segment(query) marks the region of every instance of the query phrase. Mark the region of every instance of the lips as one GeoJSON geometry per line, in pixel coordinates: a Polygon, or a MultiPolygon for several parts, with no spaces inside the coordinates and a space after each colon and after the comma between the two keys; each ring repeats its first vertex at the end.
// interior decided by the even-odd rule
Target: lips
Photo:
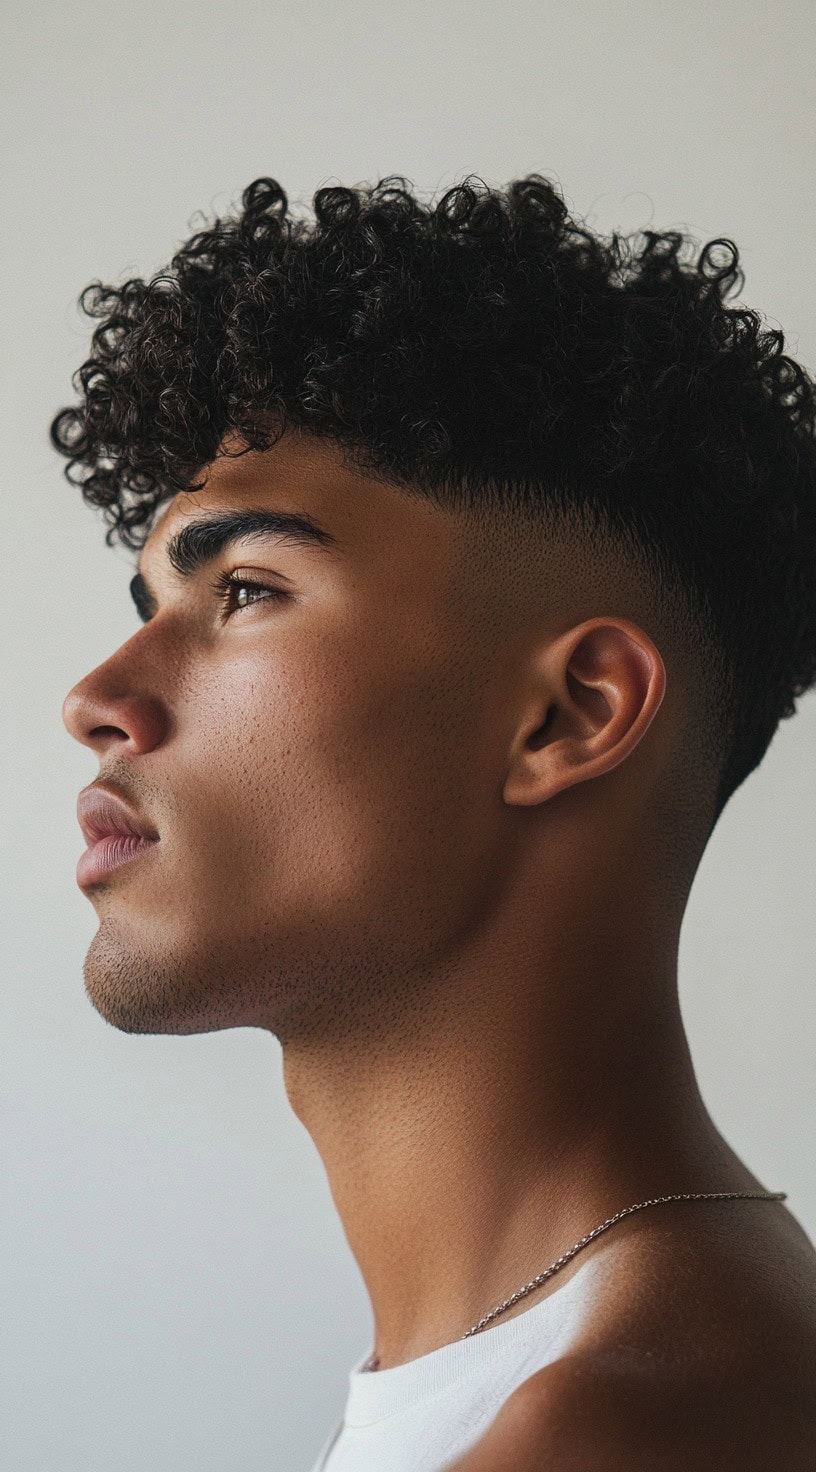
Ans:
{"type": "Polygon", "coordinates": [[[102,787],[93,785],[80,792],[77,803],[77,817],[88,847],[79,859],[76,875],[77,882],[82,888],[95,883],[116,869],[149,851],[159,840],[159,834],[117,795],[102,787]]]}

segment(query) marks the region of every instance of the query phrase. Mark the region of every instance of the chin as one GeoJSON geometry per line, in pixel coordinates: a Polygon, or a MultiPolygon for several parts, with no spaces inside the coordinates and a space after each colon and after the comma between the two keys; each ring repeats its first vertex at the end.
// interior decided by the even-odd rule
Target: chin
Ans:
{"type": "Polygon", "coordinates": [[[116,942],[109,926],[103,922],[89,947],[83,968],[86,995],[99,1016],[119,1031],[134,1034],[197,1034],[241,1025],[239,1019],[231,1014],[223,979],[215,986],[204,977],[192,975],[189,970],[169,959],[161,961],[138,954],[116,942]]]}

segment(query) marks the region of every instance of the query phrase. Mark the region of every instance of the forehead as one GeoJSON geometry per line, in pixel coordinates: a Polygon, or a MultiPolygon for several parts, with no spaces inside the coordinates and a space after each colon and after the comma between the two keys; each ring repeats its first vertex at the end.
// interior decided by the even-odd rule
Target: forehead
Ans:
{"type": "Polygon", "coordinates": [[[178,493],[160,513],[146,541],[139,562],[144,572],[164,561],[164,550],[184,525],[217,512],[251,508],[296,513],[307,516],[328,532],[341,556],[360,564],[384,567],[443,572],[450,557],[454,556],[458,529],[456,516],[382,481],[350,470],[339,446],[290,429],[270,451],[218,456],[197,478],[205,482],[199,491],[178,493]]]}

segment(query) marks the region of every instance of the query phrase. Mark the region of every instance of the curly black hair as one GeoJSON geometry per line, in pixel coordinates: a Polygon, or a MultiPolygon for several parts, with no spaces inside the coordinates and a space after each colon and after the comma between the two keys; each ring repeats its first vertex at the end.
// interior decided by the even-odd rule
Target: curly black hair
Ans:
{"type": "Polygon", "coordinates": [[[534,173],[497,190],[473,174],[431,203],[418,200],[404,176],[390,175],[374,185],[320,187],[313,196],[313,216],[295,212],[275,179],[258,178],[243,192],[241,209],[196,231],[154,278],[90,284],[79,301],[96,326],[90,356],[73,378],[81,404],[61,410],[50,425],[53,445],[70,460],[65,472],[109,523],[108,535],[135,549],[143,544],[158,505],[177,491],[199,489],[198,474],[220,454],[271,448],[290,423],[336,442],[352,466],[451,506],[495,506],[548,518],[576,514],[638,549],[644,576],[664,591],[674,581],[687,599],[687,646],[696,652],[709,714],[699,735],[717,754],[715,822],[729,797],[763,758],[779,721],[795,713],[795,699],[816,682],[816,400],[813,382],[755,310],[724,305],[742,275],[734,242],[716,238],[701,248],[678,230],[600,237],[571,218],[561,194],[547,178],[534,173]]]}

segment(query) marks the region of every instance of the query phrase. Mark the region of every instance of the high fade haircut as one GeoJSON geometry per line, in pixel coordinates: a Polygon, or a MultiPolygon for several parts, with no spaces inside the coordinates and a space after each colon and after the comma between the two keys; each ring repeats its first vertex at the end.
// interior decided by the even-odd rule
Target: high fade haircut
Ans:
{"type": "Polygon", "coordinates": [[[426,203],[399,174],[370,185],[319,187],[309,209],[294,209],[275,178],[258,178],[245,190],[236,213],[206,222],[153,278],[87,286],[79,303],[97,325],[90,356],[72,379],[81,402],[55,415],[51,442],[69,461],[65,472],[128,548],[143,546],[159,505],[178,491],[201,489],[201,471],[220,455],[270,449],[290,424],[334,442],[351,468],[468,514],[524,518],[626,557],[670,625],[695,674],[694,740],[714,771],[713,828],[731,794],[760,763],[779,723],[816,679],[816,396],[812,380],[756,311],[725,302],[745,282],[733,240],[698,242],[682,231],[596,234],[571,217],[558,187],[537,172],[494,189],[475,174],[426,203]]]}

